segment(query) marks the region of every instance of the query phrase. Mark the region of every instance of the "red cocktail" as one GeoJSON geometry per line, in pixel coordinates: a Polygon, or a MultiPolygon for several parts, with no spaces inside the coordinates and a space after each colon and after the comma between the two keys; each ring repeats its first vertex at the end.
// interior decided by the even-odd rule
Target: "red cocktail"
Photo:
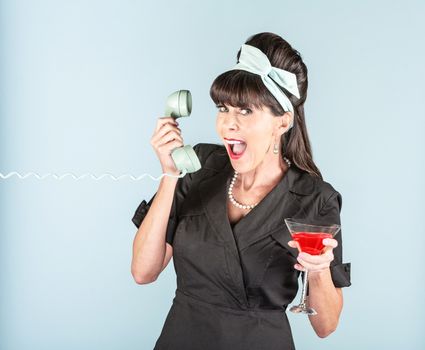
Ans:
{"type": "Polygon", "coordinates": [[[324,247],[323,243],[323,239],[327,238],[331,238],[334,236],[329,233],[317,232],[319,233],[313,232],[297,232],[292,234],[292,238],[299,243],[301,251],[313,255],[319,255],[322,251],[324,247]]]}

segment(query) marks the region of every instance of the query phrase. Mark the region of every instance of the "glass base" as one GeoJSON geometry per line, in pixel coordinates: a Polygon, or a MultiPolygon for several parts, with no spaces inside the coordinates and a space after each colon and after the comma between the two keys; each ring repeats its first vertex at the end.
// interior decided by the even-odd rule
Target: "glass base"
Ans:
{"type": "Polygon", "coordinates": [[[291,312],[296,313],[303,313],[309,315],[317,315],[317,312],[312,308],[308,307],[304,304],[301,304],[293,306],[290,309],[291,312]]]}

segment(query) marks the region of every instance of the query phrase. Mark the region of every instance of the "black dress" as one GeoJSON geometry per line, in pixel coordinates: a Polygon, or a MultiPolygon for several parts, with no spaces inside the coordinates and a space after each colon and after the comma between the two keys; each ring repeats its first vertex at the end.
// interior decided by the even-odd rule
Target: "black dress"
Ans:
{"type": "MultiPolygon", "coordinates": [[[[341,196],[331,185],[303,171],[292,165],[285,175],[266,197],[232,228],[228,219],[226,202],[228,188],[233,171],[224,146],[212,144],[198,144],[194,148],[202,164],[202,169],[195,173],[186,175],[178,181],[166,233],[166,241],[173,246],[174,265],[177,278],[177,288],[173,302],[154,350],[228,350],[260,350],[295,349],[290,327],[285,310],[297,294],[299,272],[293,268],[298,252],[286,244],[292,239],[283,218],[292,217],[310,223],[325,224],[340,223],[341,196]]],[[[334,251],[334,260],[331,264],[332,281],[336,287],[350,286],[350,263],[342,264],[342,246],[341,232],[334,237],[340,243],[334,251]]],[[[148,202],[142,201],[131,220],[138,228],[145,216],[154,197],[148,202]]]]}

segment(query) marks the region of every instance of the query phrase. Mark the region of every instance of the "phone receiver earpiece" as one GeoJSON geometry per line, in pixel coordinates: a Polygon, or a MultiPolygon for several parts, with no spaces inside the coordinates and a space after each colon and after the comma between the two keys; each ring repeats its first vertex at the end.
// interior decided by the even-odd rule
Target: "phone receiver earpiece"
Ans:
{"type": "MultiPolygon", "coordinates": [[[[192,98],[189,90],[179,90],[168,96],[166,103],[165,116],[170,116],[176,119],[180,117],[186,117],[191,114],[192,106],[192,98]]],[[[186,146],[176,148],[171,152],[171,156],[176,166],[176,168],[187,173],[192,173],[201,169],[201,164],[193,148],[189,145],[184,145],[186,146]]]]}
{"type": "Polygon", "coordinates": [[[176,119],[180,117],[186,117],[191,114],[192,106],[192,99],[191,94],[189,90],[179,90],[169,95],[167,99],[166,104],[165,116],[170,116],[176,119]]]}

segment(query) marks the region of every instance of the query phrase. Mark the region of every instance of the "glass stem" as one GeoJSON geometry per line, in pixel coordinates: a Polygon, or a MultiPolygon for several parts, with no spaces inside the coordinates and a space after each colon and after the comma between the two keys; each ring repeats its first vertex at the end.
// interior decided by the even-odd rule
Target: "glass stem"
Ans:
{"type": "Polygon", "coordinates": [[[308,281],[308,270],[305,270],[303,282],[303,285],[301,297],[301,304],[304,305],[305,305],[306,301],[306,297],[308,281]]]}

